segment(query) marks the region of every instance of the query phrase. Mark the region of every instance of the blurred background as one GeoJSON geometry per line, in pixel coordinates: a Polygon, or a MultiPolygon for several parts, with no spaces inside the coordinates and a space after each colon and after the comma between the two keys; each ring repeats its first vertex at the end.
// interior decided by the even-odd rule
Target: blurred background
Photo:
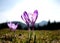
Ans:
{"type": "MultiPolygon", "coordinates": [[[[22,26],[25,24],[25,26],[23,28],[26,27],[26,25],[25,22],[21,19],[21,16],[23,14],[24,11],[27,11],[28,13],[33,13],[35,9],[36,10],[37,8],[39,14],[38,14],[38,18],[36,22],[35,25],[37,28],[38,26],[44,26],[45,25],[46,26],[47,25],[48,26],[49,25],[50,26],[53,23],[52,27],[54,24],[57,25],[57,22],[59,24],[60,21],[60,0],[0,0],[0,24],[4,24],[5,28],[8,25],[4,23],[6,23],[11,21],[11,22],[14,22],[19,24],[22,26]],[[51,23],[50,25],[48,24],[51,23]]],[[[0,27],[2,27],[1,25],[0,27]]],[[[19,26],[20,27],[20,26],[19,26]]],[[[21,28],[22,28],[22,27],[21,28]]]]}

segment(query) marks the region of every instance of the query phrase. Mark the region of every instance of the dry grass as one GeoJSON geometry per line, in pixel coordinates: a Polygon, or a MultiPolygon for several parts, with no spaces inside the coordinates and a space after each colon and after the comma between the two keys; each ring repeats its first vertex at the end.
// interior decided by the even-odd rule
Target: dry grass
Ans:
{"type": "MultiPolygon", "coordinates": [[[[7,43],[28,43],[29,38],[28,34],[29,36],[29,34],[28,30],[16,30],[15,32],[11,31],[8,29],[4,29],[0,30],[0,43],[4,43],[2,42],[7,43]]],[[[34,32],[36,35],[36,43],[60,43],[60,30],[34,30],[34,32]]],[[[32,36],[33,38],[33,33],[30,41],[30,43],[33,43],[33,39],[32,36]]],[[[31,32],[32,32],[32,31],[31,30],[31,32]]]]}

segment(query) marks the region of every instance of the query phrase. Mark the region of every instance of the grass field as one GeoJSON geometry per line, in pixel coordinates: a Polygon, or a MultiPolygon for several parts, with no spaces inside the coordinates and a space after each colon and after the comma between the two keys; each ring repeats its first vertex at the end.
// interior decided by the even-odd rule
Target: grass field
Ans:
{"type": "Polygon", "coordinates": [[[60,30],[34,30],[35,36],[35,38],[33,38],[34,36],[33,31],[30,31],[31,35],[30,40],[29,38],[29,34],[28,30],[17,30],[14,32],[15,31],[11,31],[7,28],[8,29],[4,29],[0,30],[0,43],[56,43],[60,43],[60,30]],[[30,41],[31,42],[29,42],[29,41],[30,41]],[[36,42],[34,42],[34,41],[35,41],[36,42]]]}

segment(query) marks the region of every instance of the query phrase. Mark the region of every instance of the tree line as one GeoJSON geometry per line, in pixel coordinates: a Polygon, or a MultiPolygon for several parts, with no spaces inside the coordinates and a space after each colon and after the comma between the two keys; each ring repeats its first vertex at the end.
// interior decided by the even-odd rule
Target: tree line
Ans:
{"type": "MultiPolygon", "coordinates": [[[[55,21],[52,23],[51,24],[49,20],[47,23],[49,24],[42,26],[41,27],[38,23],[36,27],[36,25],[34,26],[34,30],[55,30],[60,29],[60,22],[55,22],[55,21]]],[[[27,25],[21,22],[13,22],[16,24],[18,23],[18,25],[17,29],[27,30],[28,29],[27,25]]],[[[5,23],[1,23],[0,25],[0,29],[10,28],[7,26],[7,22],[5,23]]],[[[30,27],[31,31],[33,27],[31,25],[30,27]]]]}

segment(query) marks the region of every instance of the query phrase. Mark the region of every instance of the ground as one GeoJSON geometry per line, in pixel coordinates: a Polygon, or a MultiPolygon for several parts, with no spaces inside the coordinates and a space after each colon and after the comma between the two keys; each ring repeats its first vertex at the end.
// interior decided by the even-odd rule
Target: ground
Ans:
{"type": "Polygon", "coordinates": [[[28,30],[19,30],[18,28],[16,31],[10,31],[7,27],[6,29],[2,29],[0,30],[0,43],[29,43],[30,40],[30,43],[34,43],[35,42],[35,43],[60,43],[60,30],[34,30],[34,32],[35,34],[33,34],[33,31],[30,31],[31,36],[29,40],[29,31],[28,30]],[[35,37],[34,36],[35,36],[35,37]],[[34,38],[33,38],[34,37],[34,38]]]}

